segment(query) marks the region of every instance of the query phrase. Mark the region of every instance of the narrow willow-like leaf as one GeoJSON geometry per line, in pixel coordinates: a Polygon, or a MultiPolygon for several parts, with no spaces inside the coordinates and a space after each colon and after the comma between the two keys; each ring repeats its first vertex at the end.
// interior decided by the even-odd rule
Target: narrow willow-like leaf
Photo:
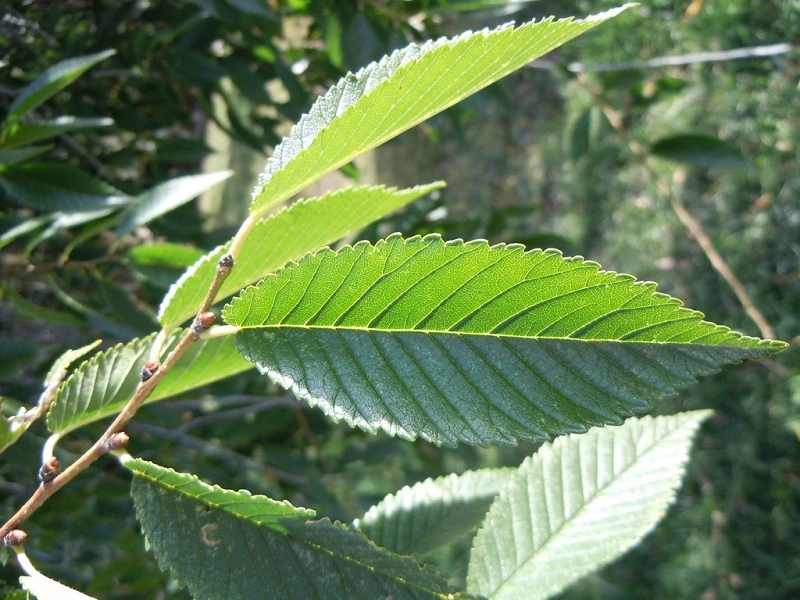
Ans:
{"type": "Polygon", "coordinates": [[[34,143],[42,140],[51,138],[69,132],[91,128],[106,127],[113,125],[114,121],[109,118],[82,118],[71,116],[62,116],[51,120],[38,123],[16,123],[10,127],[3,142],[3,148],[10,148],[34,143]]]}
{"type": "Polygon", "coordinates": [[[74,80],[95,64],[116,53],[112,48],[95,54],[71,58],[57,63],[42,73],[19,94],[9,109],[5,124],[13,123],[47,100],[74,80]]]}
{"type": "Polygon", "coordinates": [[[654,155],[670,160],[704,168],[727,168],[746,169],[751,165],[737,147],[715,136],[688,133],[670,136],[659,140],[652,144],[651,151],[654,155]]]}
{"type": "MultiPolygon", "coordinates": [[[[291,260],[295,260],[375,221],[421,197],[444,186],[443,181],[401,190],[379,186],[368,186],[345,189],[329,193],[319,198],[302,200],[258,223],[252,231],[240,250],[236,265],[218,294],[217,299],[226,298],[267,275],[291,260]]],[[[205,295],[220,257],[226,252],[229,243],[209,253],[188,270],[171,289],[161,305],[159,316],[162,326],[168,329],[178,325],[193,315],[205,295]]]]}
{"type": "Polygon", "coordinates": [[[636,282],[632,276],[600,271],[598,264],[579,258],[565,258],[557,251],[529,250],[519,245],[490,245],[484,241],[446,243],[437,235],[406,240],[395,234],[374,246],[364,242],[337,252],[326,249],[302,259],[243,292],[224,309],[225,321],[241,329],[236,333],[239,350],[265,374],[333,417],[371,431],[379,429],[408,438],[419,436],[438,444],[516,442],[520,437],[539,440],[601,424],[616,424],[695,381],[695,376],[715,373],[722,364],[773,354],[786,347],[784,343],[757,340],[704,321],[701,313],[683,308],[680,301],[655,291],[656,284],[636,282]]]}
{"type": "Polygon", "coordinates": [[[171,179],[160,184],[133,199],[122,213],[122,221],[116,231],[116,236],[121,237],[134,229],[150,222],[197,197],[208,189],[232,176],[232,171],[222,171],[215,173],[188,176],[171,179]]]}
{"type": "Polygon", "coordinates": [[[46,145],[44,146],[40,146],[0,150],[0,165],[9,166],[23,162],[50,150],[53,148],[53,145],[46,145]]]}
{"type": "MultiPolygon", "coordinates": [[[[128,196],[107,183],[71,166],[52,163],[29,162],[10,167],[0,178],[0,186],[19,203],[28,207],[43,211],[64,211],[70,213],[80,213],[123,206],[130,200],[128,196]]],[[[84,215],[78,214],[79,219],[84,215]]]]}
{"type": "Polygon", "coordinates": [[[394,552],[402,554],[421,554],[456,541],[480,525],[495,498],[516,472],[515,468],[500,468],[466,472],[461,475],[453,474],[433,480],[429,479],[390,495],[369,510],[362,518],[355,521],[353,526],[364,532],[373,542],[394,552]]]}
{"type": "Polygon", "coordinates": [[[500,493],[474,540],[467,580],[468,592],[496,600],[525,598],[531,600],[550,597],[589,573],[614,560],[640,541],[664,515],[681,483],[694,434],[711,411],[698,411],[669,416],[630,420],[620,427],[593,429],[585,434],[560,438],[544,446],[521,466],[517,475],[500,493]]]}
{"type": "Polygon", "coordinates": [[[618,14],[629,5],[581,20],[565,19],[527,23],[515,29],[512,22],[492,31],[468,32],[453,39],[442,39],[420,45],[412,44],[353,74],[348,74],[324,96],[318,99],[307,114],[302,117],[282,143],[277,146],[253,194],[251,213],[261,213],[289,198],[323,175],[351,161],[358,156],[460,101],[550,51],[618,14]]]}
{"type": "MultiPolygon", "coordinates": [[[[147,359],[156,334],[117,346],[96,355],[84,363],[63,383],[47,416],[48,427],[55,433],[65,434],[88,423],[111,416],[119,412],[131,397],[141,380],[141,370],[147,359]]],[[[237,354],[231,338],[201,339],[194,343],[178,363],[161,381],[147,401],[152,402],[176,395],[246,370],[252,367],[237,354]]],[[[171,335],[164,346],[162,357],[177,344],[182,334],[179,330],[171,335]]]]}
{"type": "Polygon", "coordinates": [[[389,553],[369,542],[361,533],[329,520],[310,521],[314,511],[296,508],[288,503],[207,485],[191,475],[183,474],[140,460],[130,460],[125,464],[135,475],[131,491],[144,534],[162,569],[169,569],[180,584],[187,587],[195,600],[234,600],[323,598],[327,600],[362,598],[446,598],[451,591],[444,578],[431,569],[420,567],[413,559],[389,553]]]}

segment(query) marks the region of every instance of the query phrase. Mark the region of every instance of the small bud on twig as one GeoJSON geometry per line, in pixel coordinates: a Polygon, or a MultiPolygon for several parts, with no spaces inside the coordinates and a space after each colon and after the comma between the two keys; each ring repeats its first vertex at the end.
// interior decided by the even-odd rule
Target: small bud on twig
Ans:
{"type": "Polygon", "coordinates": [[[118,432],[110,435],[106,441],[103,448],[107,451],[115,450],[120,448],[126,446],[130,439],[126,433],[122,432],[118,432]]]}
{"type": "Polygon", "coordinates": [[[159,368],[161,363],[157,360],[151,360],[146,362],[141,371],[141,381],[144,382],[148,381],[159,368]]]}
{"type": "Polygon", "coordinates": [[[54,456],[41,466],[38,475],[40,480],[43,484],[47,484],[57,477],[60,472],[60,461],[54,456]]]}
{"type": "Polygon", "coordinates": [[[204,312],[198,316],[193,325],[194,331],[198,334],[212,327],[215,321],[215,317],[214,313],[210,312],[204,312]]]}
{"type": "Polygon", "coordinates": [[[21,544],[25,541],[27,537],[27,533],[24,531],[19,529],[15,529],[11,531],[3,538],[2,543],[4,546],[11,547],[17,546],[21,544]]]}
{"type": "Polygon", "coordinates": [[[228,253],[219,258],[218,265],[219,269],[224,270],[228,270],[232,269],[235,263],[235,260],[232,254],[228,253]]]}

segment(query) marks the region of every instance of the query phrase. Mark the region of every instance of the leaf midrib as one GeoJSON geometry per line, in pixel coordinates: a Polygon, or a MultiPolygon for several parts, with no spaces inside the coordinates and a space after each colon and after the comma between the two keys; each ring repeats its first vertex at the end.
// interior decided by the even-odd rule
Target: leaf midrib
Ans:
{"type": "Polygon", "coordinates": [[[318,330],[326,330],[339,332],[348,331],[371,333],[380,333],[397,334],[406,333],[430,335],[448,335],[482,337],[504,339],[517,339],[535,341],[547,340],[573,342],[591,343],[616,343],[630,345],[655,345],[664,347],[733,348],[741,348],[757,350],[765,350],[771,347],[765,344],[754,346],[727,344],[701,344],[693,342],[669,342],[653,340],[636,340],[605,338],[581,338],[561,336],[524,335],[499,333],[445,330],[431,329],[427,330],[408,328],[386,328],[311,324],[313,325],[273,323],[271,324],[241,325],[232,326],[232,332],[270,329],[318,330]]]}
{"type": "MultiPolygon", "coordinates": [[[[564,522],[555,530],[551,534],[544,543],[532,552],[528,558],[511,571],[509,575],[489,596],[493,596],[501,591],[505,586],[510,585],[519,570],[529,563],[553,541],[557,538],[560,531],[580,518],[582,514],[588,510],[592,502],[609,488],[619,481],[623,476],[663,443],[670,441],[678,434],[682,434],[684,428],[691,425],[687,423],[683,423],[671,431],[665,436],[659,439],[641,454],[637,454],[636,458],[631,462],[620,472],[615,474],[608,482],[589,497],[585,499],[583,504],[573,515],[564,518],[564,522]]],[[[700,424],[693,423],[696,429],[700,424]]],[[[635,447],[638,440],[633,442],[635,447]]]]}

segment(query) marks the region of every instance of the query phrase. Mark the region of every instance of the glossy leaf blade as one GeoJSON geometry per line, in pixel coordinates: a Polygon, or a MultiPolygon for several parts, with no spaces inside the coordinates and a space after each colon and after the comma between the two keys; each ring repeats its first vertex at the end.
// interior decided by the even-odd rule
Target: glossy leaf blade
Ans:
{"type": "Polygon", "coordinates": [[[702,320],[702,314],[682,307],[680,301],[655,291],[656,284],[637,282],[631,276],[601,271],[598,264],[578,258],[565,258],[557,251],[526,250],[520,245],[489,246],[485,241],[445,242],[436,235],[407,239],[394,235],[374,246],[364,242],[337,252],[327,249],[306,257],[243,292],[224,309],[225,322],[238,327],[237,342],[243,355],[271,378],[332,417],[371,431],[379,429],[408,438],[422,437],[439,444],[515,442],[520,438],[539,440],[601,424],[616,424],[695,381],[695,377],[716,372],[722,364],[773,354],[785,348],[785,343],[756,340],[702,320]]]}
{"type": "Polygon", "coordinates": [[[444,578],[430,569],[421,567],[410,558],[392,554],[373,545],[360,533],[328,520],[311,521],[312,511],[244,492],[235,492],[202,483],[194,476],[175,472],[141,460],[130,460],[125,464],[135,475],[131,491],[138,516],[149,545],[163,569],[169,569],[180,584],[186,586],[196,600],[227,598],[231,600],[326,598],[332,600],[358,598],[446,598],[451,591],[444,578]]]}
{"type": "Polygon", "coordinates": [[[121,237],[131,231],[152,221],[197,197],[208,189],[230,177],[233,171],[222,171],[215,173],[188,176],[171,179],[160,184],[133,199],[122,213],[122,221],[116,231],[117,237],[121,237]]]}
{"type": "Polygon", "coordinates": [[[669,416],[628,420],[623,426],[591,430],[584,434],[564,437],[544,446],[521,466],[518,473],[495,501],[473,543],[466,587],[470,593],[498,600],[549,598],[585,575],[614,560],[640,541],[664,515],[681,483],[693,438],[702,421],[710,415],[710,411],[698,411],[669,416]]]}
{"type": "Polygon", "coordinates": [[[410,45],[353,74],[349,74],[314,104],[308,114],[304,115],[274,152],[254,193],[251,213],[261,213],[289,198],[323,175],[351,161],[358,156],[458,102],[539,57],[618,14],[629,5],[581,20],[565,19],[556,21],[552,18],[515,27],[509,23],[492,31],[468,32],[455,38],[410,45]]]}
{"type": "Polygon", "coordinates": [[[41,74],[19,94],[10,108],[5,123],[13,123],[40,105],[69,84],[95,64],[115,54],[116,50],[110,49],[95,54],[77,57],[62,61],[49,68],[41,74]]]}
{"type": "MultiPolygon", "coordinates": [[[[114,415],[128,402],[141,380],[141,370],[148,358],[156,334],[117,346],[96,355],[84,363],[63,383],[47,416],[48,427],[55,433],[65,434],[88,423],[114,415]]],[[[228,337],[210,339],[201,339],[194,343],[180,361],[160,383],[146,402],[152,402],[179,394],[252,368],[236,351],[232,339],[228,337]]],[[[162,357],[178,343],[181,333],[176,331],[168,338],[162,353],[162,357]]]]}
{"type": "MultiPolygon", "coordinates": [[[[358,230],[423,196],[444,186],[443,181],[400,190],[381,186],[368,186],[344,189],[316,198],[299,201],[258,223],[248,237],[240,250],[236,265],[216,297],[220,300],[231,296],[246,286],[255,282],[287,263],[337,240],[351,232],[358,230]]],[[[163,301],[159,313],[160,323],[168,329],[180,324],[193,315],[203,298],[213,277],[219,259],[228,249],[227,243],[196,262],[172,288],[163,301]]]]}
{"type": "Polygon", "coordinates": [[[392,551],[403,554],[422,554],[458,540],[480,525],[495,498],[516,472],[515,468],[500,468],[466,472],[460,475],[453,474],[433,480],[429,479],[389,495],[360,518],[353,524],[375,543],[392,551]]]}

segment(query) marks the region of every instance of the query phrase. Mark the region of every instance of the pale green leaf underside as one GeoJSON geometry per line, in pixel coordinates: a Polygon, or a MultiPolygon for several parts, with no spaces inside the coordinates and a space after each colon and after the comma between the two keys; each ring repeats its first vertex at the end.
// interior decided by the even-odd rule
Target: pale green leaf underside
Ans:
{"type": "Polygon", "coordinates": [[[37,600],[95,600],[95,598],[87,595],[47,577],[38,572],[35,576],[23,576],[19,577],[22,588],[27,591],[37,600]]]}
{"type": "Polygon", "coordinates": [[[492,31],[468,32],[453,39],[444,38],[420,45],[412,44],[353,74],[348,74],[324,96],[318,99],[307,114],[302,117],[282,143],[277,146],[253,194],[251,213],[261,213],[289,198],[323,175],[349,162],[361,154],[436,114],[621,12],[626,6],[581,20],[566,19],[556,21],[552,18],[525,24],[515,29],[512,22],[492,31]]]}
{"type": "MultiPolygon", "coordinates": [[[[247,285],[255,282],[287,263],[341,238],[351,232],[362,228],[378,219],[443,186],[443,181],[400,190],[381,186],[369,186],[349,188],[329,193],[321,197],[299,201],[258,223],[248,236],[241,249],[235,266],[217,296],[219,300],[229,297],[247,285]]],[[[159,319],[163,327],[168,329],[176,326],[193,316],[205,295],[220,257],[227,251],[229,243],[218,248],[196,262],[172,287],[161,305],[159,319]]]]}
{"type": "MultiPolygon", "coordinates": [[[[48,427],[55,433],[65,434],[86,424],[118,413],[131,397],[141,380],[141,370],[148,358],[156,334],[124,344],[118,345],[93,357],[84,363],[63,383],[47,416],[48,427]]],[[[230,338],[201,339],[194,343],[174,368],[164,378],[146,402],[161,400],[252,368],[239,354],[230,338]]],[[[181,335],[179,331],[170,335],[164,347],[162,358],[178,343],[181,335]]]]}
{"type": "Polygon", "coordinates": [[[453,474],[435,479],[429,479],[389,495],[378,504],[369,509],[362,518],[355,521],[354,525],[378,545],[401,554],[422,554],[456,541],[480,525],[495,498],[516,472],[515,468],[498,468],[467,472],[460,475],[453,474]]]}
{"type": "Polygon", "coordinates": [[[141,460],[130,460],[125,465],[135,473],[132,490],[135,507],[149,546],[163,569],[169,568],[179,583],[187,587],[195,600],[315,599],[390,598],[444,598],[450,591],[444,578],[407,557],[392,554],[372,544],[360,533],[328,520],[309,521],[314,512],[260,496],[213,487],[201,482],[194,476],[175,472],[141,460]]]}
{"type": "Polygon", "coordinates": [[[700,313],[683,308],[678,300],[655,291],[655,284],[636,282],[631,276],[601,271],[598,264],[578,258],[565,258],[557,251],[525,250],[521,245],[490,246],[484,241],[446,243],[436,235],[407,239],[394,235],[374,246],[364,242],[337,252],[326,249],[302,259],[243,292],[223,310],[226,322],[241,329],[236,334],[239,350],[264,373],[333,417],[369,430],[379,429],[408,438],[419,436],[439,444],[516,442],[520,437],[539,440],[601,424],[615,424],[693,382],[696,376],[716,372],[720,365],[779,352],[786,344],[757,340],[704,321],[700,313]]]}
{"type": "Polygon", "coordinates": [[[591,430],[585,434],[560,438],[551,444],[546,444],[520,467],[518,474],[497,498],[474,540],[467,580],[467,591],[493,600],[526,598],[531,600],[550,597],[585,575],[612,561],[640,541],[664,515],[681,482],[694,434],[711,411],[697,411],[670,416],[629,420],[623,426],[591,430]]]}

